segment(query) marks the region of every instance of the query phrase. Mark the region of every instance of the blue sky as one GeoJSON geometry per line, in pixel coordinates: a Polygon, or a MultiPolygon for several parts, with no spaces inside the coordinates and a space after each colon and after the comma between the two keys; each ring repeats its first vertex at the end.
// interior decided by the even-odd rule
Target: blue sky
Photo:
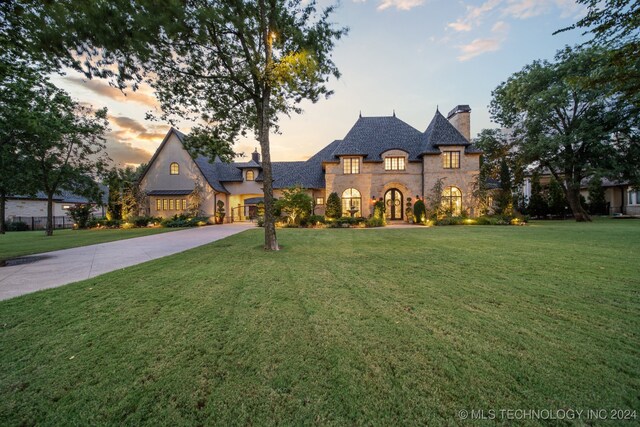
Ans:
{"type": "MultiPolygon", "coordinates": [[[[350,28],[349,35],[339,42],[334,52],[334,59],[342,74],[342,79],[329,83],[335,94],[327,100],[303,104],[304,114],[281,120],[281,134],[271,136],[272,158],[276,160],[304,160],[335,139],[341,139],[356,121],[361,110],[363,116],[390,116],[394,110],[399,118],[421,130],[425,129],[437,108],[444,114],[458,104],[469,104],[472,109],[472,137],[483,128],[497,127],[490,120],[488,109],[493,88],[535,59],[552,59],[556,51],[566,45],[574,45],[582,41],[580,32],[572,31],[553,36],[554,31],[574,23],[585,11],[572,0],[483,0],[479,1],[415,0],[343,0],[334,16],[335,23],[350,28]]],[[[144,121],[145,113],[155,107],[153,94],[149,88],[125,95],[98,80],[84,81],[80,75],[70,72],[65,76],[56,76],[53,80],[80,101],[109,109],[112,130],[108,138],[108,152],[119,165],[140,163],[148,160],[168,129],[168,124],[144,121]]],[[[248,155],[258,143],[246,138],[235,145],[236,151],[248,155]]]]}

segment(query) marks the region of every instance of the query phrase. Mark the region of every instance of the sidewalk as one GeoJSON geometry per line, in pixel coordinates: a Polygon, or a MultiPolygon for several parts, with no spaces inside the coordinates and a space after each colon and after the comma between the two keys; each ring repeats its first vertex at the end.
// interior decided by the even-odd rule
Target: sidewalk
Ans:
{"type": "Polygon", "coordinates": [[[44,289],[51,288],[86,279],[112,271],[181,252],[196,247],[230,236],[255,227],[253,224],[241,223],[201,227],[135,238],[20,257],[22,259],[36,261],[12,266],[0,267],[0,301],[44,289]]]}

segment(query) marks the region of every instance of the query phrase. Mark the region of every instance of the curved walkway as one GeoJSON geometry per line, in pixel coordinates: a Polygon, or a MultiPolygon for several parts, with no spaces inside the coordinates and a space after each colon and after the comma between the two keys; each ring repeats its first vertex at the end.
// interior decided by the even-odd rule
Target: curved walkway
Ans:
{"type": "Polygon", "coordinates": [[[240,223],[200,227],[92,245],[21,257],[26,263],[12,266],[0,267],[0,301],[44,289],[51,288],[90,278],[95,276],[180,252],[221,239],[254,227],[254,224],[240,223]]]}

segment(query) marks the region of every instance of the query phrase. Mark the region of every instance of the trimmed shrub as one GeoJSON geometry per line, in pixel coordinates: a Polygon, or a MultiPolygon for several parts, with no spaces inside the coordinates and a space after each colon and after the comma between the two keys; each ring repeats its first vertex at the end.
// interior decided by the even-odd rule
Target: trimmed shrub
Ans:
{"type": "Polygon", "coordinates": [[[326,224],[326,220],[324,216],[320,215],[312,215],[308,218],[307,222],[309,225],[326,224]]]}
{"type": "Polygon", "coordinates": [[[329,196],[326,203],[325,214],[327,218],[335,219],[340,217],[342,209],[341,204],[340,198],[337,193],[333,192],[329,196]]]}
{"type": "Polygon", "coordinates": [[[173,228],[184,227],[191,227],[207,225],[209,222],[209,217],[187,217],[184,215],[175,215],[172,217],[163,219],[161,223],[163,227],[173,228]]]}
{"type": "Polygon", "coordinates": [[[417,223],[425,223],[427,219],[426,212],[426,208],[424,202],[420,199],[419,199],[414,203],[413,207],[414,217],[414,221],[417,223]]]}
{"type": "Polygon", "coordinates": [[[383,227],[385,226],[385,222],[384,217],[382,218],[376,217],[375,215],[368,219],[367,219],[365,223],[366,227],[370,228],[379,227],[383,227]]]}
{"type": "Polygon", "coordinates": [[[146,227],[150,224],[156,223],[160,224],[162,220],[162,218],[160,217],[146,216],[136,216],[138,217],[133,217],[130,221],[131,223],[135,225],[135,227],[146,227]]]}
{"type": "Polygon", "coordinates": [[[7,222],[6,227],[7,231],[27,231],[29,230],[29,226],[25,222],[19,221],[15,221],[17,222],[7,222]]]}
{"type": "Polygon", "coordinates": [[[78,229],[84,229],[88,227],[88,224],[91,217],[91,213],[92,209],[91,205],[87,204],[76,204],[78,205],[70,206],[68,210],[69,214],[74,221],[78,229]]]}

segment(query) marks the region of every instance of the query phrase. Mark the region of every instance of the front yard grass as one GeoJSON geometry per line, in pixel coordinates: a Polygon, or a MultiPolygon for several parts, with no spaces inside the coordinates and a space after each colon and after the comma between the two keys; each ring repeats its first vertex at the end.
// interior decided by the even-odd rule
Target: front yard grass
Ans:
{"type": "MultiPolygon", "coordinates": [[[[477,425],[457,418],[460,410],[543,409],[609,410],[618,409],[640,411],[640,221],[601,221],[591,224],[543,222],[524,227],[447,227],[402,229],[278,230],[282,251],[268,254],[261,249],[262,230],[256,229],[199,248],[66,286],[0,302],[0,425],[302,425],[477,425]]],[[[530,419],[524,424],[535,425],[549,423],[530,419]]],[[[497,419],[500,424],[511,425],[517,422],[497,419]]],[[[577,424],[594,424],[584,419],[577,424]]]]}
{"type": "Polygon", "coordinates": [[[134,228],[132,229],[105,229],[73,230],[67,229],[54,231],[53,236],[47,237],[42,230],[38,231],[10,232],[0,236],[0,261],[21,256],[95,244],[167,232],[177,230],[173,228],[134,228]]]}

